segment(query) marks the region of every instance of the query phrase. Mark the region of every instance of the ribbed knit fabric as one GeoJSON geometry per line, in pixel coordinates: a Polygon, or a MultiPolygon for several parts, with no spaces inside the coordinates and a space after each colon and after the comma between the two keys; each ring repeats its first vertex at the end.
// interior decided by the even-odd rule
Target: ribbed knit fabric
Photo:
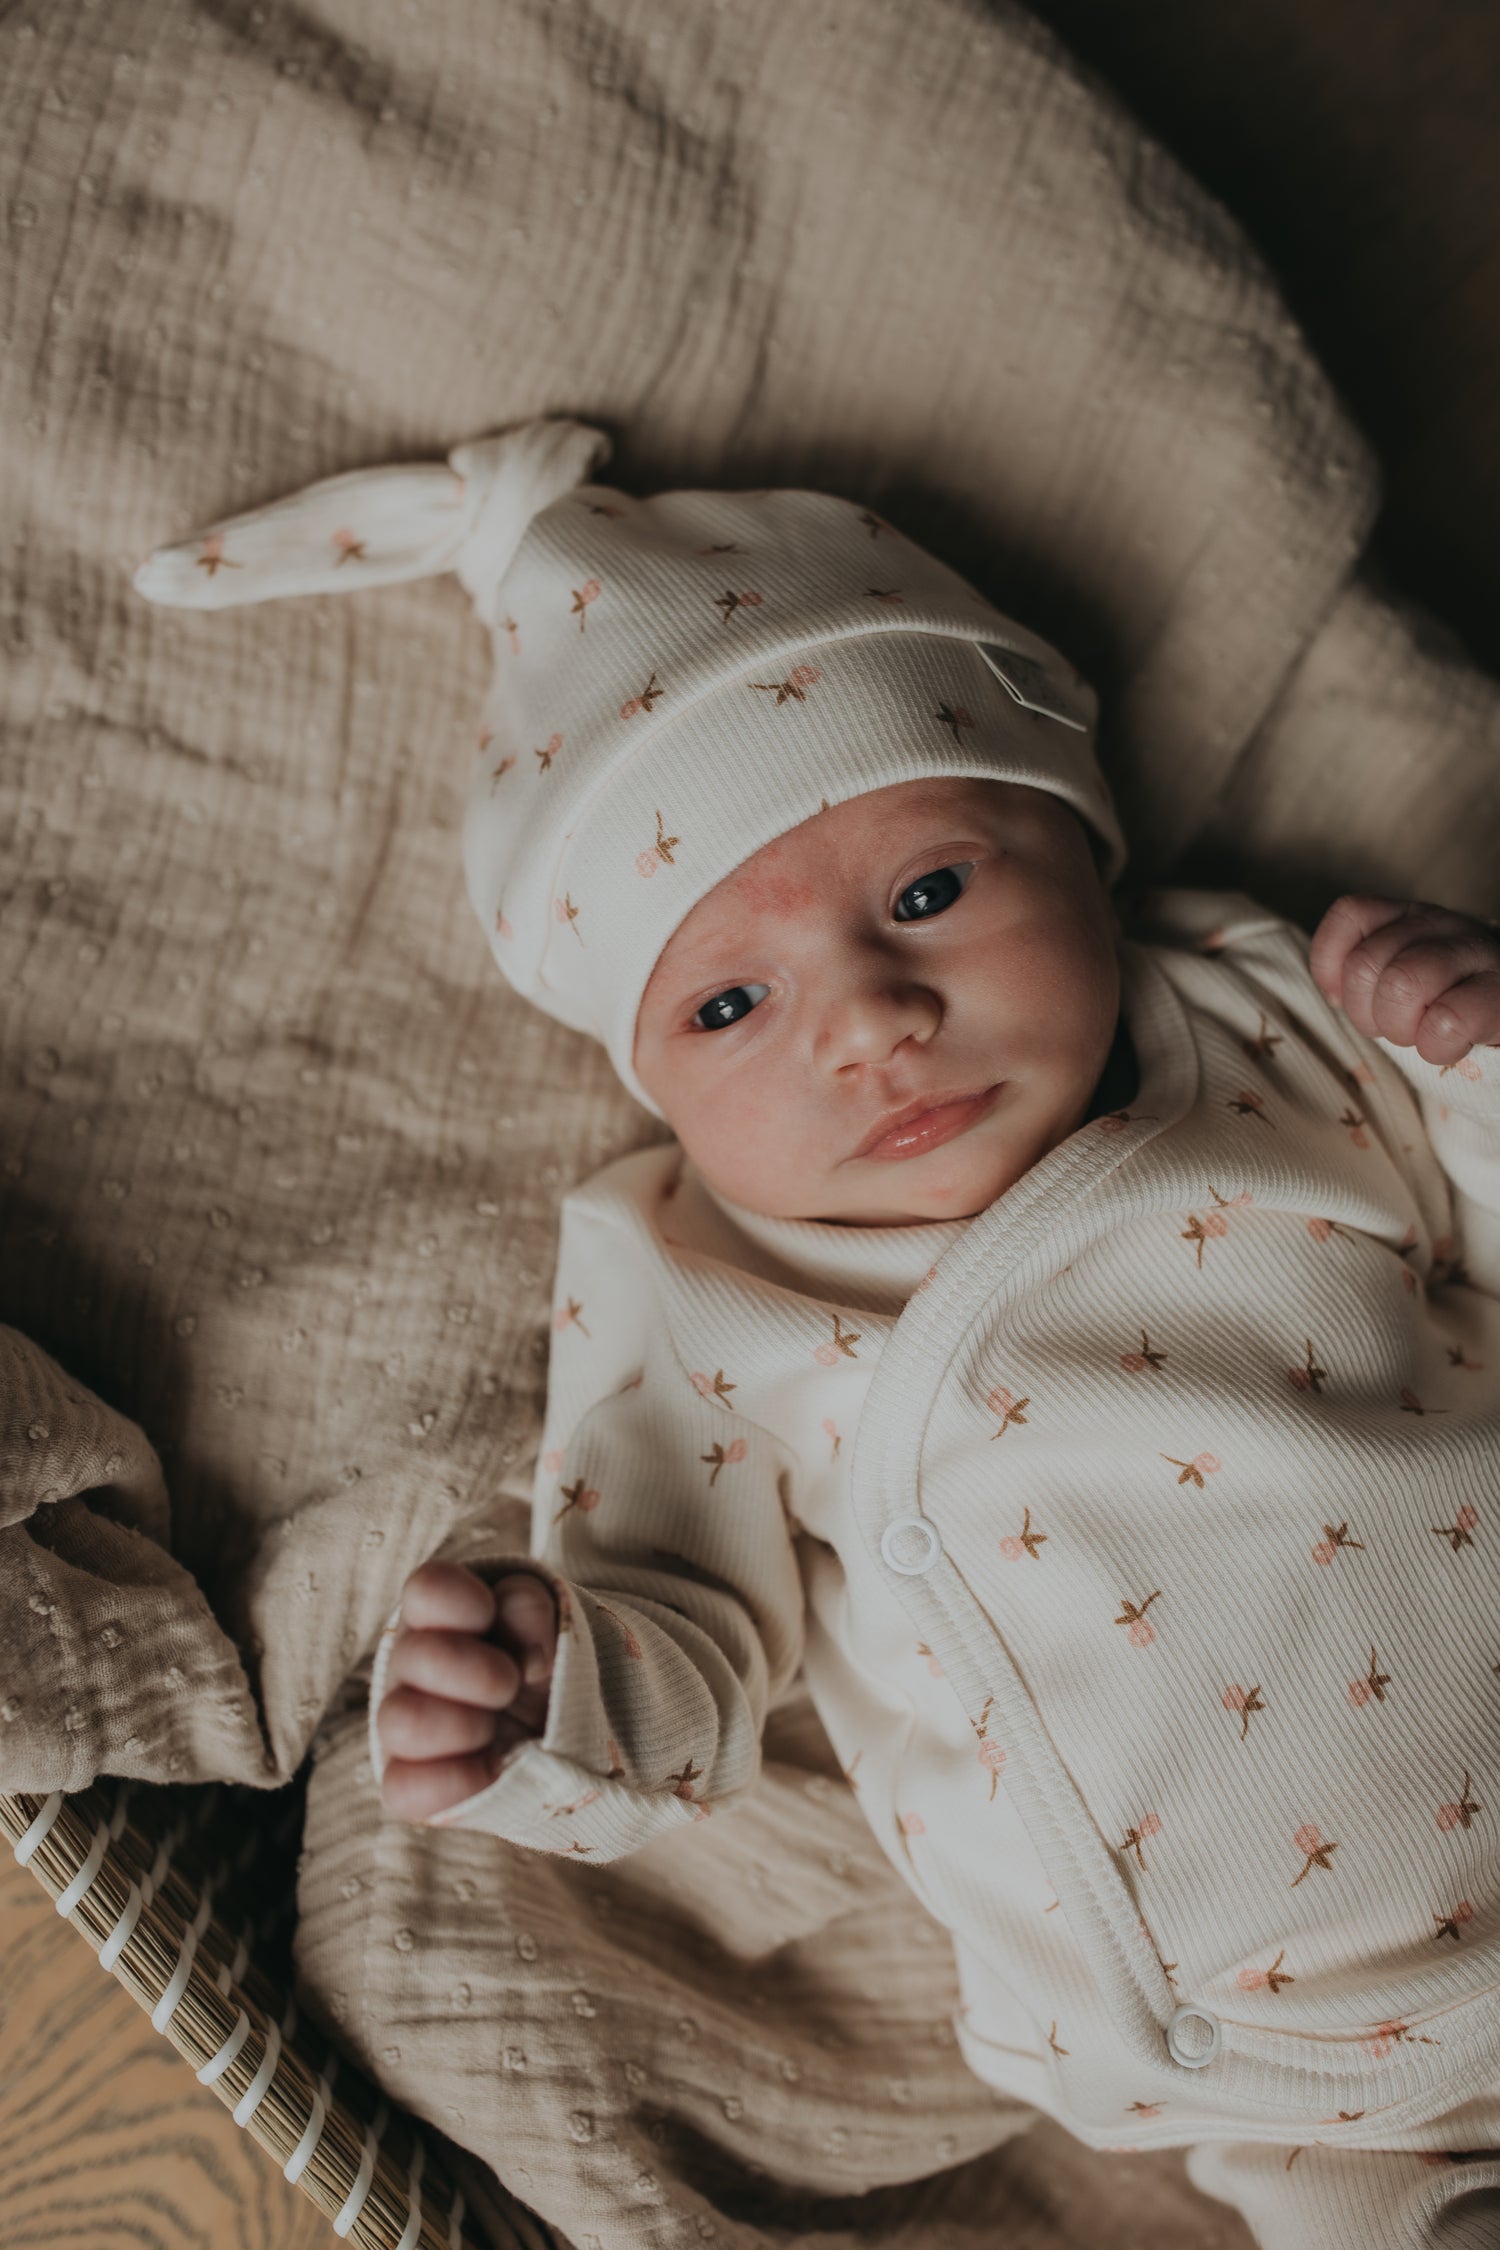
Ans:
{"type": "MultiPolygon", "coordinates": [[[[1120,948],[1125,1007],[1143,1077],[1129,1108],[1086,1123],[974,1220],[887,1230],[754,1218],[711,1194],[673,1145],[631,1154],[566,1199],[531,1555],[487,1558],[486,1574],[529,1562],[557,1585],[564,1615],[546,1731],[458,1812],[461,1825],[602,1862],[685,1822],[727,1816],[756,1775],[764,1712],[799,1668],[875,1835],[916,1895],[951,1933],[965,2001],[956,2027],[970,2068],[1100,2148],[1221,2140],[1417,2150],[1500,2145],[1500,1683],[1500,1052],[1443,1069],[1357,1033],[1311,982],[1305,935],[1238,895],[1175,891],[1120,948]]],[[[373,1670],[371,1715],[382,1697],[394,1614],[373,1670]]]]}
{"type": "Polygon", "coordinates": [[[1187,2170],[1196,2187],[1235,2206],[1264,2250],[1495,2250],[1500,2243],[1500,2152],[1443,2157],[1299,2146],[1290,2152],[1264,2145],[1203,2143],[1189,2152],[1187,2170]]]}

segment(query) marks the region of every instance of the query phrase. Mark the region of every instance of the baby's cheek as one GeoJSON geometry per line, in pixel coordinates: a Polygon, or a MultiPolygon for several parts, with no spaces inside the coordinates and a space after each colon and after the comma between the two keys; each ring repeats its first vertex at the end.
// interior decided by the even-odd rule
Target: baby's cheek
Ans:
{"type": "Polygon", "coordinates": [[[733,1200],[753,1201],[751,1193],[794,1191],[795,1183],[807,1170],[805,1153],[799,1149],[792,1121],[795,1107],[767,1074],[747,1071],[711,1101],[702,1101],[671,1123],[703,1177],[733,1200]]]}

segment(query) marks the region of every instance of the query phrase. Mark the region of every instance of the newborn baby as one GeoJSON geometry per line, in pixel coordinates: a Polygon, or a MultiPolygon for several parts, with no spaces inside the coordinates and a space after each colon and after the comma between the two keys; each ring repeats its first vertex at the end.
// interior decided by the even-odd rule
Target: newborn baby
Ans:
{"type": "Polygon", "coordinates": [[[603,440],[552,421],[456,449],[448,464],[337,479],[151,558],[141,591],[204,606],[456,569],[492,632],[496,663],[463,831],[468,889],[500,968],[531,1001],[603,1042],[622,1081],[674,1136],[621,1158],[564,1199],[530,1552],[418,1569],[382,1634],[371,1681],[371,1763],[386,1809],[600,1862],[732,1807],[757,1783],[765,1715],[802,1678],[880,1845],[954,1948],[960,2050],[1018,2130],[1043,2110],[1095,2148],[1187,2147],[1193,2180],[1236,2206],[1267,2250],[1500,2245],[1500,1741],[1495,1549],[1500,1479],[1500,942],[1494,928],[1435,906],[1349,895],[1307,936],[1241,895],[1163,889],[1123,919],[1114,900],[1126,849],[1093,749],[1095,698],[1063,658],[870,510],[815,492],[628,494],[586,481],[603,440]]]}
{"type": "MultiPolygon", "coordinates": [[[[703,1181],[745,1207],[778,1216],[885,1227],[977,1215],[1084,1120],[1125,1101],[1135,1082],[1127,1029],[1119,1025],[1118,918],[1103,889],[1084,825],[1060,800],[1008,782],[939,779],[897,785],[843,803],[762,847],[692,909],[656,962],[640,1008],[634,1065],[703,1181]]],[[[473,1572],[434,1562],[410,1580],[377,1724],[388,1753],[383,1800],[399,1816],[426,1820],[484,1787],[516,1741],[542,1730],[555,1636],[555,1604],[538,1580],[518,1573],[491,1592],[473,1572]]]]}

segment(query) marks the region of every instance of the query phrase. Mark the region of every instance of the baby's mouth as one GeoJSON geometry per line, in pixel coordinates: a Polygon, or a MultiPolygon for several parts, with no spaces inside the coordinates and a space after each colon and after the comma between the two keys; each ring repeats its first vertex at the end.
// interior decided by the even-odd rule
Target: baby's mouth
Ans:
{"type": "Polygon", "coordinates": [[[879,1124],[846,1161],[865,1160],[885,1162],[923,1153],[966,1131],[988,1113],[1006,1082],[1001,1081],[971,1093],[941,1097],[937,1100],[910,1105],[905,1112],[897,1112],[894,1118],[879,1124]]]}

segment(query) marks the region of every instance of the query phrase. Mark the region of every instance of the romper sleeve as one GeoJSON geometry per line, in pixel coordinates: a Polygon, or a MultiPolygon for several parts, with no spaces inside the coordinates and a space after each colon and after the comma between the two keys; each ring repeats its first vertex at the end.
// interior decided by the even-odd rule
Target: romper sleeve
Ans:
{"type": "Polygon", "coordinates": [[[1400,1149],[1417,1119],[1410,1118],[1402,1132],[1390,1095],[1403,1113],[1416,1108],[1433,1158],[1443,1177],[1446,1231],[1434,1243],[1433,1284],[1459,1284],[1500,1299],[1500,1047],[1474,1047],[1463,1060],[1443,1067],[1426,1062],[1413,1047],[1367,1037],[1317,987],[1310,970],[1311,937],[1298,926],[1239,893],[1180,890],[1150,892],[1144,906],[1145,935],[1160,930],[1174,941],[1227,957],[1284,1009],[1291,1020],[1345,1075],[1353,1098],[1362,1106],[1382,1099],[1392,1127],[1391,1144],[1400,1149]]]}
{"type": "MultiPolygon", "coordinates": [[[[510,1570],[531,1570],[551,1584],[559,1602],[559,1630],[544,1733],[512,1750],[494,1781],[445,1817],[444,1825],[481,1830],[530,1847],[607,1862],[637,1850],[665,1831],[732,1806],[759,1778],[765,1716],[800,1668],[804,1644],[803,1593],[790,1524],[792,1453],[777,1436],[695,1385],[672,1336],[659,1261],[631,1227],[587,1200],[564,1210],[548,1405],[534,1490],[532,1553],[467,1556],[465,1565],[492,1584],[510,1570]]],[[[382,1634],[370,1685],[370,1754],[378,1785],[385,1764],[374,1725],[400,1604],[382,1634]]]]}

